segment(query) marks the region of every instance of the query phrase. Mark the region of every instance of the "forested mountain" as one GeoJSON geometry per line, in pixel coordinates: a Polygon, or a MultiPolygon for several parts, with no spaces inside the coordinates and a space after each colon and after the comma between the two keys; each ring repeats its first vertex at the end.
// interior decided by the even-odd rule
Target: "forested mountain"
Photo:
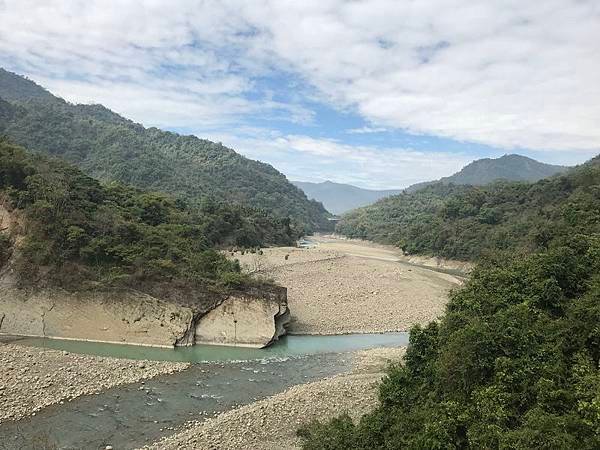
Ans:
{"type": "Polygon", "coordinates": [[[403,190],[369,190],[346,184],[335,183],[330,181],[326,181],[321,183],[316,183],[296,181],[291,182],[304,191],[308,198],[321,202],[327,210],[335,214],[342,214],[350,210],[373,203],[382,198],[400,193],[403,190]]]}
{"type": "MultiPolygon", "coordinates": [[[[550,241],[548,249],[525,256],[499,256],[481,265],[473,272],[463,288],[452,292],[443,318],[424,327],[412,328],[404,364],[392,366],[379,389],[380,406],[357,422],[345,415],[324,423],[314,423],[300,430],[304,450],[477,449],[569,449],[594,450],[600,448],[600,285],[600,238],[597,211],[587,216],[587,226],[578,227],[579,233],[550,241]]],[[[571,198],[569,209],[583,212],[589,203],[585,194],[571,198]]]]}
{"type": "Polygon", "coordinates": [[[405,190],[408,192],[414,192],[422,188],[435,183],[448,184],[468,184],[477,186],[491,183],[498,180],[513,181],[525,181],[534,182],[558,173],[566,171],[569,167],[563,166],[546,164],[527,157],[515,154],[511,154],[494,159],[490,158],[486,158],[473,161],[458,172],[448,177],[441,178],[440,180],[420,183],[412,185],[405,190]]]}
{"type": "Polygon", "coordinates": [[[122,117],[100,105],[74,105],[54,96],[30,80],[0,69],[0,133],[28,149],[60,157],[77,165],[87,174],[102,181],[118,181],[145,189],[166,192],[195,205],[208,198],[266,210],[279,218],[292,218],[292,226],[302,232],[329,226],[327,212],[320,203],[308,200],[302,191],[288,182],[285,176],[267,164],[251,160],[220,144],[190,136],[184,136],[154,128],[146,128],[122,117]]]}
{"type": "Polygon", "coordinates": [[[215,245],[242,242],[250,246],[264,237],[258,233],[283,234],[287,228],[271,229],[269,220],[256,217],[250,220],[235,209],[210,203],[191,209],[180,201],[166,194],[140,190],[115,182],[103,185],[71,165],[60,160],[29,152],[4,140],[0,144],[0,205],[3,214],[10,214],[13,226],[0,231],[0,269],[4,266],[14,251],[13,268],[27,285],[55,285],[80,289],[91,284],[132,286],[144,290],[161,281],[179,285],[225,287],[250,281],[240,273],[239,264],[230,261],[214,249],[215,245]]]}
{"type": "Polygon", "coordinates": [[[480,260],[463,287],[452,292],[442,320],[412,329],[404,363],[391,366],[379,389],[379,406],[356,423],[346,414],[325,423],[315,422],[299,430],[304,450],[474,449],[576,449],[594,450],[600,447],[600,156],[587,163],[534,184],[503,182],[481,187],[437,184],[410,194],[394,196],[348,214],[338,229],[349,235],[394,243],[412,252],[480,260]]]}
{"type": "Polygon", "coordinates": [[[584,231],[588,233],[599,231],[600,205],[600,161],[597,157],[587,163],[572,169],[563,175],[558,175],[532,183],[519,183],[499,182],[484,186],[434,184],[413,193],[406,193],[384,199],[372,205],[352,211],[344,216],[337,227],[337,232],[351,237],[367,239],[399,246],[409,253],[428,254],[466,260],[476,259],[488,252],[500,250],[513,252],[528,252],[546,247],[550,241],[560,237],[571,236],[584,231]]]}

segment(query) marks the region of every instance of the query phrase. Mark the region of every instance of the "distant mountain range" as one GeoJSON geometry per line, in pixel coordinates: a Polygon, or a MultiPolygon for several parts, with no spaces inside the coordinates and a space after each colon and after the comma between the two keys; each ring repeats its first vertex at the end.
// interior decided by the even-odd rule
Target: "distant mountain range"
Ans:
{"type": "Polygon", "coordinates": [[[328,211],[334,214],[342,214],[353,209],[371,204],[382,198],[397,194],[402,192],[402,190],[370,190],[357,187],[352,185],[336,183],[329,181],[318,183],[296,181],[292,181],[293,184],[303,190],[308,197],[322,203],[328,211]]]}
{"type": "MultiPolygon", "coordinates": [[[[256,210],[250,214],[255,222],[262,221],[267,214],[281,221],[287,221],[299,234],[330,227],[329,214],[320,203],[309,200],[301,190],[291,184],[284,175],[268,164],[248,159],[221,144],[191,136],[185,136],[155,128],[147,128],[123,117],[101,105],[72,104],[53,95],[45,89],[28,79],[0,68],[0,135],[6,135],[11,141],[31,150],[61,158],[75,164],[87,174],[102,181],[118,181],[144,189],[169,193],[180,199],[195,205],[218,202],[256,210]]],[[[224,219],[221,228],[237,227],[239,220],[233,217],[224,219]]]]}
{"type": "Polygon", "coordinates": [[[518,181],[534,182],[564,171],[568,169],[566,166],[554,165],[542,163],[527,157],[515,154],[510,154],[495,159],[489,158],[480,159],[472,162],[456,173],[450,176],[442,178],[439,180],[419,183],[412,185],[405,190],[408,192],[414,192],[422,188],[435,183],[465,185],[485,185],[497,180],[518,181]]]}
{"type": "Polygon", "coordinates": [[[295,181],[291,182],[304,191],[309,198],[321,202],[331,212],[335,214],[342,214],[353,209],[369,205],[383,198],[398,194],[404,191],[411,193],[435,183],[463,185],[485,185],[498,180],[534,182],[564,171],[569,167],[542,163],[530,158],[512,153],[495,159],[486,158],[473,161],[458,172],[450,176],[434,181],[430,181],[414,184],[405,189],[387,190],[369,190],[346,184],[335,183],[330,181],[318,183],[295,181]]]}

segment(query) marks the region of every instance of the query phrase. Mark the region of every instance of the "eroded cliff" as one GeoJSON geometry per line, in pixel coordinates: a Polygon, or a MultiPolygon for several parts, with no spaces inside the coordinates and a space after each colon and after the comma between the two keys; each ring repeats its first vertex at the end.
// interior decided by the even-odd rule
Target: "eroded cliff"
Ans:
{"type": "MultiPolygon", "coordinates": [[[[7,261],[0,261],[0,334],[57,338],[168,347],[193,345],[197,343],[262,347],[267,346],[284,333],[289,316],[287,305],[287,289],[269,285],[224,292],[175,283],[148,283],[142,290],[127,288],[105,288],[68,290],[44,285],[33,286],[21,284],[13,266],[13,248],[7,248],[7,261]]],[[[0,203],[0,232],[10,234],[14,247],[21,237],[21,224],[14,212],[7,209],[0,203]]]]}
{"type": "Polygon", "coordinates": [[[167,347],[193,345],[197,343],[257,347],[265,347],[285,333],[285,325],[289,319],[285,288],[255,289],[231,293],[218,302],[213,309],[202,311],[170,301],[166,301],[135,290],[109,290],[70,292],[60,289],[23,289],[16,286],[6,274],[0,278],[0,334],[24,336],[31,336],[167,347]]]}

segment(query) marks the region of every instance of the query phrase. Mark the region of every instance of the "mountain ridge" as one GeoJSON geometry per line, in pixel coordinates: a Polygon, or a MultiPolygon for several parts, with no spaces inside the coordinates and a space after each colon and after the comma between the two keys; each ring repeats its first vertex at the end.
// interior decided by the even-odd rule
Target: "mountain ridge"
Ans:
{"type": "Polygon", "coordinates": [[[98,104],[88,105],[72,104],[52,94],[32,81],[0,68],[0,132],[27,149],[59,157],[77,165],[89,175],[104,181],[118,181],[144,189],[166,192],[191,203],[199,203],[209,200],[225,201],[262,210],[281,218],[291,218],[292,224],[300,233],[329,228],[328,213],[322,205],[308,199],[302,191],[290,183],[284,175],[268,164],[246,158],[228,147],[194,136],[185,136],[155,128],[146,128],[98,104]]]}
{"type": "Polygon", "coordinates": [[[383,199],[374,204],[348,212],[335,227],[337,232],[352,238],[366,239],[380,243],[397,245],[407,253],[474,261],[489,253],[498,251],[525,252],[544,247],[556,235],[562,237],[575,233],[589,224],[597,225],[598,198],[596,194],[600,177],[600,159],[596,157],[583,164],[532,183],[519,181],[513,182],[502,180],[482,186],[434,183],[412,193],[408,192],[383,199]],[[575,199],[580,208],[573,211],[575,199]]]}
{"type": "Polygon", "coordinates": [[[483,158],[473,161],[454,174],[434,181],[430,181],[414,184],[405,189],[408,192],[413,192],[435,183],[450,184],[467,184],[476,186],[488,184],[498,180],[515,181],[523,181],[534,182],[561,172],[568,170],[567,166],[554,165],[540,162],[534,159],[518,154],[506,154],[498,158],[483,158]]]}
{"type": "Polygon", "coordinates": [[[292,184],[298,187],[304,191],[307,197],[321,202],[327,210],[334,214],[342,214],[352,209],[370,204],[382,198],[402,192],[402,189],[382,190],[374,190],[361,188],[353,185],[333,182],[328,180],[318,183],[291,180],[292,184]]]}

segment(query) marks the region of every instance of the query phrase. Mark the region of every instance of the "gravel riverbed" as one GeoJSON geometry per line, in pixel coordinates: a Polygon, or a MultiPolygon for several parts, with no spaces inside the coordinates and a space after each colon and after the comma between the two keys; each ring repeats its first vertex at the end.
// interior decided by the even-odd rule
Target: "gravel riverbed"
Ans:
{"type": "Polygon", "coordinates": [[[373,246],[361,242],[316,238],[316,246],[309,248],[268,248],[256,253],[237,252],[229,256],[238,260],[246,271],[267,277],[288,288],[288,302],[291,313],[290,334],[335,334],[407,331],[415,324],[424,324],[436,319],[443,313],[450,290],[463,283],[460,277],[408,263],[395,250],[381,246],[373,246]]]}
{"type": "Polygon", "coordinates": [[[361,351],[354,354],[355,367],[352,372],[310,383],[295,386],[266,399],[234,409],[202,422],[194,421],[187,423],[181,431],[145,448],[155,450],[203,449],[218,450],[251,450],[298,449],[300,442],[296,435],[296,431],[299,427],[316,419],[323,421],[347,411],[355,421],[378,405],[378,386],[384,374],[385,367],[391,362],[400,362],[404,354],[406,348],[380,348],[371,350],[361,351]]]}
{"type": "Polygon", "coordinates": [[[0,422],[17,419],[34,414],[41,409],[52,404],[64,402],[85,394],[93,394],[117,385],[135,382],[162,374],[174,373],[189,368],[189,363],[180,363],[130,360],[73,354],[67,352],[0,343],[0,422]]]}

